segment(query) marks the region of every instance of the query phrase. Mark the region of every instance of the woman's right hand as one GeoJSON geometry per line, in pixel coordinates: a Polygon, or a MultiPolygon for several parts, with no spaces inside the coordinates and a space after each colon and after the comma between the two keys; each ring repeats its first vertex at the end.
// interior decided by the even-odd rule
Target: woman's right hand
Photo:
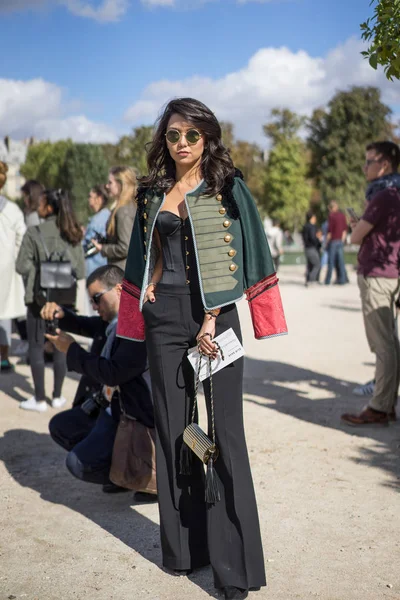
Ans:
{"type": "Polygon", "coordinates": [[[155,293],[156,285],[154,284],[149,284],[146,291],[143,304],[144,304],[148,301],[151,301],[149,302],[154,303],[156,300],[155,293]]]}
{"type": "Polygon", "coordinates": [[[64,318],[65,314],[62,308],[57,304],[53,302],[47,302],[43,307],[40,314],[43,320],[52,320],[55,316],[58,320],[64,318]]]}

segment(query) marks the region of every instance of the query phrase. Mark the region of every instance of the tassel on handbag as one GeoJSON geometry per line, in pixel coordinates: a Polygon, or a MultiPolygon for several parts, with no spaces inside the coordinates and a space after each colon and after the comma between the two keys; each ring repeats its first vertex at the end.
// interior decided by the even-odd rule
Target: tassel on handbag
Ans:
{"type": "Polygon", "coordinates": [[[197,373],[191,422],[185,429],[183,435],[183,441],[180,458],[180,468],[181,474],[186,475],[191,474],[191,450],[207,467],[205,493],[205,501],[209,504],[214,504],[220,501],[220,495],[217,477],[214,468],[214,463],[218,456],[219,452],[216,445],[214,411],[214,404],[212,380],[212,369],[211,356],[209,360],[210,394],[211,398],[211,414],[212,440],[207,436],[197,423],[194,422],[196,413],[197,403],[197,395],[200,378],[200,374],[202,355],[200,354],[197,373]]]}

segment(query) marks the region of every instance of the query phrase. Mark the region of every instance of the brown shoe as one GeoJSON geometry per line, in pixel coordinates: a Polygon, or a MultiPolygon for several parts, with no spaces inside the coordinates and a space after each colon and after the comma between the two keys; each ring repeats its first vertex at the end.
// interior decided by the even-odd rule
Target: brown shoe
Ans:
{"type": "Polygon", "coordinates": [[[348,425],[353,426],[361,426],[365,425],[374,426],[387,426],[389,423],[389,418],[387,414],[383,412],[377,411],[367,406],[361,413],[357,415],[351,414],[346,413],[341,416],[341,420],[348,425]]]}

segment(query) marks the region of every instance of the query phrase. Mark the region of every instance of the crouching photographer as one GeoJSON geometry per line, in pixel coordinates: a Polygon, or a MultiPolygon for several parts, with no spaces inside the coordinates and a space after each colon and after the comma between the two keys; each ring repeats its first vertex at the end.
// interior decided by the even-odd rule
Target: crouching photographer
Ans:
{"type": "MultiPolygon", "coordinates": [[[[116,337],[116,331],[123,272],[118,266],[108,265],[97,268],[87,279],[87,288],[93,307],[98,311],[99,317],[83,317],[54,303],[46,303],[41,312],[41,316],[46,322],[47,337],[57,349],[66,354],[68,370],[82,374],[73,407],[54,416],[49,423],[50,434],[56,442],[68,451],[66,464],[70,472],[80,480],[103,485],[104,492],[116,492],[124,489],[113,484],[109,477],[115,439],[122,412],[129,418],[141,423],[147,428],[154,428],[154,415],[147,375],[147,358],[145,344],[116,337]],[[94,339],[90,352],[86,351],[65,331],[94,339]]],[[[146,500],[152,499],[142,493],[138,499],[146,500]]]]}

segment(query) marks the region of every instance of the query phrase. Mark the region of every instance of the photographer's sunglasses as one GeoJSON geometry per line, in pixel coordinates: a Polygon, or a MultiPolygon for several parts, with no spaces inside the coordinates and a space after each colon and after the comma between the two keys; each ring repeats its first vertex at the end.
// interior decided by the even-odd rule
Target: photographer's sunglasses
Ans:
{"type": "Polygon", "coordinates": [[[167,131],[165,135],[168,142],[172,144],[177,144],[181,140],[182,136],[185,136],[188,145],[194,145],[201,139],[202,135],[199,131],[193,128],[186,131],[187,132],[182,132],[176,129],[171,128],[167,131]]]}
{"type": "Polygon", "coordinates": [[[101,297],[109,291],[111,290],[109,289],[106,290],[102,292],[99,292],[90,297],[90,301],[91,303],[96,305],[97,307],[100,303],[101,297]]]}

